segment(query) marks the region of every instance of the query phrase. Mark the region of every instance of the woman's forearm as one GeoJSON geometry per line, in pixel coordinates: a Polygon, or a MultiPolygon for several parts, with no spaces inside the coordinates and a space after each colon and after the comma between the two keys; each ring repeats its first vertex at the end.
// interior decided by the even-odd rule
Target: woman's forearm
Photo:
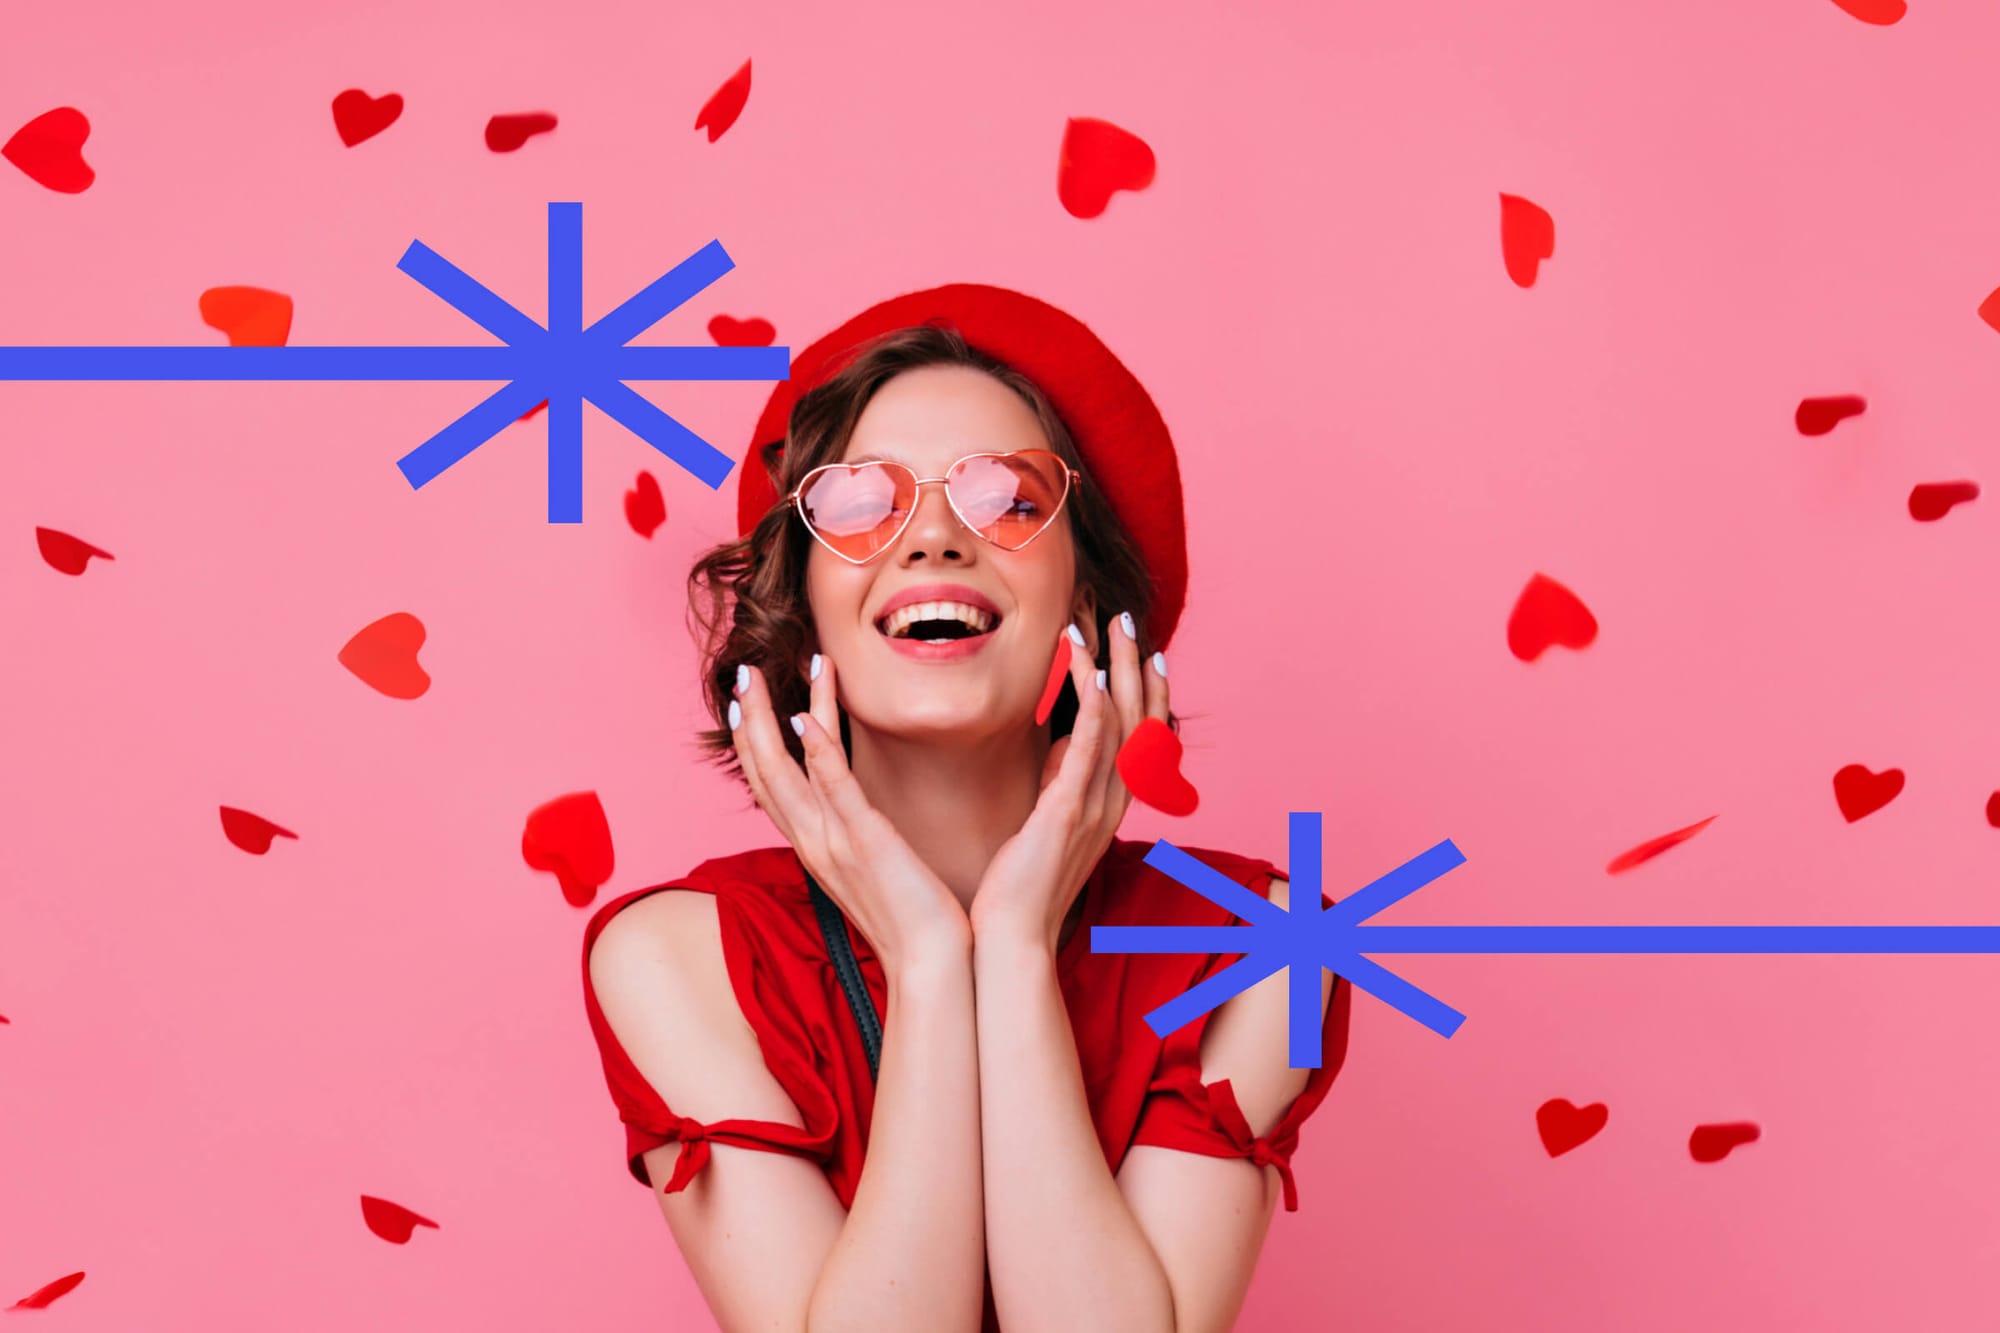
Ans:
{"type": "Polygon", "coordinates": [[[978,1079],[970,942],[936,949],[888,970],[888,1005],[866,1161],[848,1217],[817,1281],[808,1313],[807,1333],[979,1330],[985,1279],[978,1079]]]}
{"type": "Polygon", "coordinates": [[[977,936],[974,951],[987,1245],[997,1310],[1010,1333],[1084,1328],[1169,1333],[1173,1327],[1172,1293],[1161,1265],[1116,1184],[1096,1135],[1051,948],[1022,934],[1000,931],[977,936]]]}

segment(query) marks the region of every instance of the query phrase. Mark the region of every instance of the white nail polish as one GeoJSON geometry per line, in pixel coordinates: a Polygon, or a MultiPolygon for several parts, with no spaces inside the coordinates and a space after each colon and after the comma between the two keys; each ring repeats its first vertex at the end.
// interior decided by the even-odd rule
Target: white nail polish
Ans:
{"type": "Polygon", "coordinates": [[[749,667],[745,664],[739,664],[736,669],[735,678],[735,692],[739,695],[747,691],[749,684],[749,667]]]}
{"type": "Polygon", "coordinates": [[[789,720],[792,729],[796,735],[802,737],[804,732],[804,720],[802,716],[794,714],[789,720]]]}
{"type": "Polygon", "coordinates": [[[1162,652],[1156,652],[1152,658],[1152,663],[1157,673],[1164,679],[1167,675],[1167,669],[1166,660],[1162,652]]]}
{"type": "Polygon", "coordinates": [[[1102,692],[1107,690],[1107,671],[1103,669],[1099,669],[1096,674],[1096,682],[1098,690],[1102,692]]]}
{"type": "Polygon", "coordinates": [[[1066,633],[1075,645],[1080,647],[1085,646],[1086,642],[1081,630],[1072,622],[1067,628],[1066,633]]]}
{"type": "Polygon", "coordinates": [[[740,726],[742,718],[741,708],[739,702],[733,699],[729,702],[728,713],[728,724],[731,731],[737,730],[740,726]]]}
{"type": "Polygon", "coordinates": [[[809,671],[809,679],[815,681],[819,678],[822,668],[822,655],[816,652],[812,656],[809,671]]]}
{"type": "Polygon", "coordinates": [[[1130,612],[1121,612],[1120,617],[1120,625],[1128,640],[1136,641],[1136,629],[1134,620],[1130,612]]]}

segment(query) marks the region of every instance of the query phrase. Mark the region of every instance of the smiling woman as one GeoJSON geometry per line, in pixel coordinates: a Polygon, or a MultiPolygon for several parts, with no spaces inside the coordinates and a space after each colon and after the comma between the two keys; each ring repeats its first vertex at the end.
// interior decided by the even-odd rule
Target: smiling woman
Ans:
{"type": "MultiPolygon", "coordinates": [[[[1095,954],[1086,946],[1095,924],[1226,924],[1236,918],[1145,864],[1146,844],[1116,837],[1130,800],[1114,765],[1122,740],[1147,717],[1173,724],[1163,650],[1180,616],[1187,566],[1172,441],[1144,389],[1088,329],[1056,308],[1004,289],[958,284],[877,305],[801,354],[763,414],[739,495],[740,538],[703,556],[689,580],[713,729],[700,737],[782,834],[783,844],[727,856],[605,904],[584,932],[584,995],[635,1178],[649,1184],[695,1278],[723,1327],[817,1329],[1228,1328],[1241,1304],[1274,1208],[1298,1206],[1290,1155],[1346,1056],[1349,988],[1325,973],[1320,1065],[1291,1069],[1282,973],[1161,1039],[1144,1014],[1223,969],[1234,955],[1095,954]],[[1054,714],[1038,725],[1036,707],[1053,665],[1067,678],[1054,714]]],[[[1236,882],[1283,905],[1285,871],[1254,856],[1186,849],[1236,882]]]]}

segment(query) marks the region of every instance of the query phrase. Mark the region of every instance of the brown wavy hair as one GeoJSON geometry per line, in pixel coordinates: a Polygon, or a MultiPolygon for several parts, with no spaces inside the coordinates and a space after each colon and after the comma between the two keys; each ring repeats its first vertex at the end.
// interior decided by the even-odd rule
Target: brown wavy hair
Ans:
{"type": "MultiPolygon", "coordinates": [[[[1018,394],[1036,414],[1051,450],[1082,474],[1064,509],[1075,547],[1077,584],[1093,591],[1099,646],[1108,642],[1109,620],[1122,610],[1134,615],[1142,664],[1152,650],[1147,623],[1153,604],[1153,580],[1136,543],[1093,479],[1060,415],[1032,379],[972,345],[941,316],[924,324],[887,332],[859,346],[841,368],[795,401],[784,441],[770,444],[742,465],[768,467],[779,496],[788,495],[809,470],[841,459],[864,408],[881,387],[903,371],[940,364],[981,369],[1018,394]]],[[[745,537],[713,547],[698,557],[688,576],[689,625],[699,647],[699,671],[705,703],[717,726],[696,733],[703,756],[743,782],[726,719],[738,663],[762,669],[779,719],[808,709],[811,689],[802,667],[815,634],[804,576],[813,541],[792,505],[780,503],[765,514],[745,537]]],[[[1069,733],[1078,709],[1073,687],[1066,683],[1050,718],[1052,741],[1069,733]]],[[[787,726],[778,731],[793,759],[803,762],[802,745],[787,726]]],[[[843,709],[840,740],[849,745],[849,725],[843,709]]]]}

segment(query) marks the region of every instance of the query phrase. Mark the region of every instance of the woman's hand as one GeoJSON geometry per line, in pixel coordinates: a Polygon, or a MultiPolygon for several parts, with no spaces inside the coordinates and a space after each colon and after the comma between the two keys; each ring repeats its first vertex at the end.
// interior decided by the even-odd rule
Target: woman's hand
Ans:
{"type": "Polygon", "coordinates": [[[1065,641],[1071,652],[1070,677],[1080,703],[1072,733],[1051,745],[1037,805],[1020,831],[997,851],[975,895],[969,917],[975,935],[1013,931],[1054,951],[1063,923],[1080,890],[1107,849],[1132,799],[1116,769],[1115,759],[1127,736],[1148,715],[1165,721],[1169,712],[1167,680],[1151,663],[1142,670],[1128,612],[1112,622],[1109,670],[1098,672],[1075,627],[1065,641]]]}
{"type": "Polygon", "coordinates": [[[797,715],[806,762],[803,772],[781,741],[766,682],[756,668],[740,667],[730,720],[737,756],[756,801],[797,852],[814,878],[874,947],[886,968],[893,969],[936,949],[963,949],[970,945],[970,924],[962,905],[881,812],[872,807],[849,769],[841,746],[833,660],[821,655],[818,677],[811,682],[810,713],[797,715]]]}

